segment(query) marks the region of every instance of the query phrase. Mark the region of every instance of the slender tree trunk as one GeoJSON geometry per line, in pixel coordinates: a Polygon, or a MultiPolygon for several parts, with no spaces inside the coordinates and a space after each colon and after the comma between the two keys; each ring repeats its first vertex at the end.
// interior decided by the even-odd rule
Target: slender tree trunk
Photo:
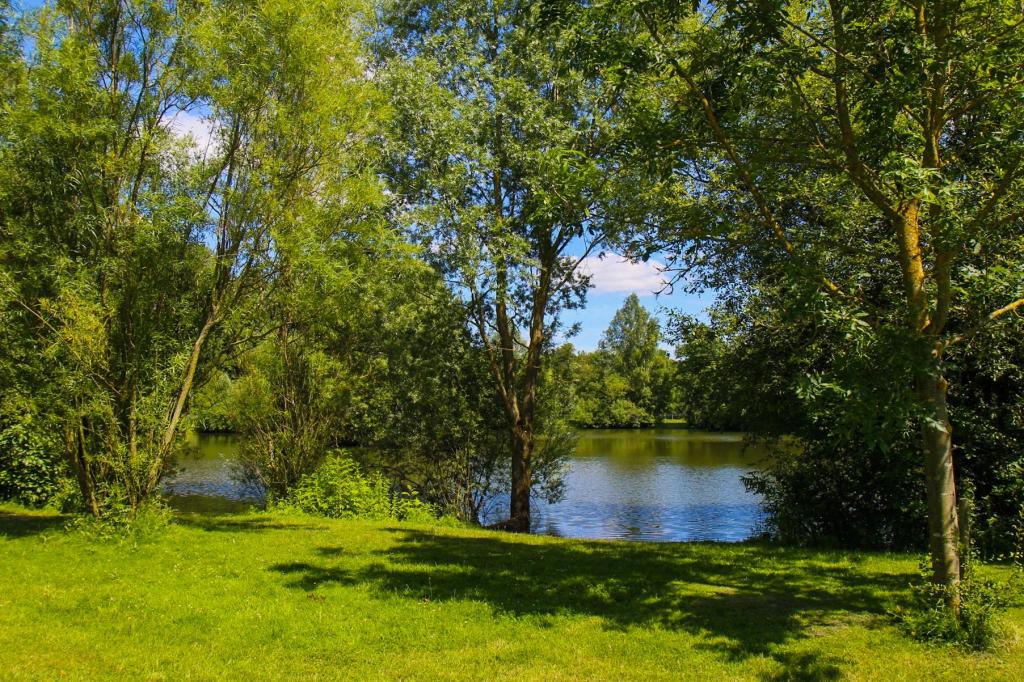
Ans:
{"type": "MultiPolygon", "coordinates": [[[[899,246],[899,257],[907,305],[908,330],[917,340],[921,363],[915,382],[917,398],[925,413],[921,426],[922,450],[926,480],[929,544],[933,581],[937,584],[956,586],[960,577],[958,539],[957,507],[952,454],[952,433],[947,404],[947,383],[941,372],[940,352],[933,335],[936,330],[929,313],[920,225],[919,202],[915,199],[900,207],[896,229],[899,246]]],[[[948,307],[948,303],[937,308],[948,307]]]]}
{"type": "Polygon", "coordinates": [[[100,512],[94,489],[89,475],[85,452],[85,440],[84,429],[80,416],[76,421],[76,425],[73,429],[69,429],[66,438],[66,448],[72,470],[75,474],[83,501],[89,512],[95,517],[99,517],[100,512]]]}
{"type": "MultiPolygon", "coordinates": [[[[920,403],[927,409],[922,426],[922,448],[925,461],[929,531],[929,545],[934,583],[954,587],[959,583],[961,574],[957,502],[952,451],[952,432],[947,403],[948,384],[941,370],[941,347],[933,340],[943,331],[952,303],[950,280],[953,263],[953,252],[941,248],[940,230],[932,234],[936,259],[931,273],[935,281],[937,300],[930,317],[926,312],[916,327],[925,332],[925,349],[928,354],[926,368],[917,378],[917,389],[920,403]]],[[[919,2],[917,6],[917,29],[922,38],[931,41],[937,58],[929,68],[927,116],[923,123],[924,151],[922,161],[924,168],[942,169],[941,142],[946,121],[946,87],[950,64],[946,50],[947,38],[954,23],[954,7],[941,0],[935,3],[919,2]]],[[[948,593],[949,607],[959,610],[959,590],[953,589],[948,593]]],[[[919,229],[913,231],[918,239],[918,256],[920,252],[919,229]]],[[[915,206],[915,223],[921,216],[915,206]]]]}
{"type": "MultiPolygon", "coordinates": [[[[921,426],[923,451],[927,489],[927,501],[930,551],[933,581],[938,584],[953,585],[959,583],[961,572],[958,543],[959,537],[956,491],[952,452],[952,428],[948,417],[947,396],[947,381],[936,368],[920,375],[917,381],[917,390],[921,403],[927,408],[927,416],[921,426]]],[[[956,598],[955,593],[950,595],[955,604],[956,598]]]]}
{"type": "Polygon", "coordinates": [[[534,295],[529,330],[529,341],[523,371],[520,417],[513,425],[512,483],[510,513],[510,525],[512,529],[521,532],[529,532],[531,527],[532,457],[534,445],[534,430],[538,399],[538,388],[545,337],[544,319],[550,292],[553,263],[557,258],[557,251],[551,247],[550,240],[541,250],[541,262],[540,275],[534,295]]]}
{"type": "Polygon", "coordinates": [[[513,428],[511,493],[510,506],[510,517],[508,529],[517,532],[529,532],[531,528],[531,504],[533,439],[532,424],[524,426],[519,424],[513,428]]]}
{"type": "Polygon", "coordinates": [[[177,431],[177,427],[193,385],[198,365],[206,340],[216,324],[217,319],[215,311],[208,316],[195,340],[175,401],[169,415],[161,441],[160,446],[155,455],[148,474],[145,491],[147,496],[156,488],[163,464],[177,431]]]}

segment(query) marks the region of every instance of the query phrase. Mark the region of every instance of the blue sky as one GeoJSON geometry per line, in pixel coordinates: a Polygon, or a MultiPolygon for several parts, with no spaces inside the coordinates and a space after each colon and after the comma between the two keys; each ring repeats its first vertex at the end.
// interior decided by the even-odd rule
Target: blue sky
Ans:
{"type": "Polygon", "coordinates": [[[666,276],[657,269],[661,263],[656,259],[643,263],[632,263],[614,254],[607,254],[604,258],[592,257],[587,259],[581,268],[592,275],[592,287],[588,293],[586,307],[582,309],[566,311],[562,316],[567,325],[578,322],[581,326],[580,334],[569,339],[578,350],[595,350],[599,340],[615,313],[631,293],[636,293],[645,308],[663,320],[665,311],[672,309],[693,315],[702,316],[704,309],[712,303],[714,298],[713,292],[700,295],[688,294],[677,287],[673,293],[656,294],[663,286],[666,276]]]}

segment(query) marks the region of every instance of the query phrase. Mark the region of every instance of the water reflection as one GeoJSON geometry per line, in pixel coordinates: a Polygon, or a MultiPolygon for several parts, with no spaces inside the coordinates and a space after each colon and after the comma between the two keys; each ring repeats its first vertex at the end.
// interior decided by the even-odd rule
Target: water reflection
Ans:
{"type": "Polygon", "coordinates": [[[175,473],[163,484],[163,490],[170,505],[175,508],[192,512],[224,512],[243,511],[254,505],[263,505],[264,498],[261,490],[243,484],[237,477],[237,466],[239,442],[237,436],[230,434],[200,434],[192,433],[175,461],[175,473]]]}
{"type": "Polygon", "coordinates": [[[598,430],[581,432],[578,449],[568,476],[565,500],[553,505],[537,503],[536,530],[567,537],[670,541],[703,540],[736,541],[751,537],[762,519],[758,497],[746,491],[740,477],[755,468],[766,452],[753,447],[745,447],[741,434],[708,433],[673,429],[638,430],[598,430]]]}
{"type": "MultiPolygon", "coordinates": [[[[760,449],[744,446],[742,435],[689,431],[678,429],[649,429],[641,430],[593,430],[581,432],[578,447],[568,473],[565,499],[557,504],[535,503],[535,531],[568,537],[666,541],[712,540],[737,541],[751,537],[762,518],[758,497],[746,491],[740,477],[755,468],[766,453],[760,449]]],[[[262,502],[261,492],[244,486],[235,477],[238,443],[232,435],[192,434],[189,447],[178,460],[178,471],[163,487],[172,506],[189,511],[236,511],[262,502]]],[[[503,511],[497,506],[492,512],[496,521],[503,511]]]]}

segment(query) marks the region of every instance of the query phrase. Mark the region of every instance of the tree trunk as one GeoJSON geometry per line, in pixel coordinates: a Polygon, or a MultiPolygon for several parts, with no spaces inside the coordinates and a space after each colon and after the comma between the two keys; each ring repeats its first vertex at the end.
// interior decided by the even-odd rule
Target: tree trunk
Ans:
{"type": "Polygon", "coordinates": [[[66,439],[66,447],[72,470],[75,474],[83,500],[90,514],[96,517],[100,517],[100,511],[92,482],[89,475],[85,452],[85,438],[83,425],[79,416],[75,428],[68,433],[66,439]]]}
{"type": "MultiPolygon", "coordinates": [[[[941,331],[933,326],[929,311],[920,227],[919,201],[913,200],[900,208],[896,232],[900,249],[899,258],[907,304],[907,318],[909,331],[917,340],[921,364],[915,382],[917,398],[924,411],[921,425],[922,447],[926,480],[929,544],[933,581],[937,584],[953,586],[959,582],[960,575],[956,499],[952,454],[952,433],[947,404],[947,383],[941,372],[941,346],[937,346],[934,335],[941,331]]],[[[955,591],[951,591],[951,606],[956,607],[955,591]]],[[[936,308],[949,309],[946,301],[936,308]]]]}
{"type": "Polygon", "coordinates": [[[509,530],[516,532],[529,532],[531,528],[532,453],[533,447],[532,425],[525,427],[517,425],[514,429],[512,448],[512,467],[509,530]]]}
{"type": "Polygon", "coordinates": [[[207,317],[195,341],[180,384],[178,393],[168,416],[161,442],[150,467],[146,482],[145,496],[148,497],[156,488],[164,461],[167,457],[177,431],[177,427],[194,383],[196,372],[202,351],[207,338],[218,322],[215,309],[207,317]]]}
{"type": "MultiPolygon", "coordinates": [[[[922,373],[917,382],[918,395],[927,412],[921,427],[926,480],[930,551],[933,581],[937,584],[954,586],[960,581],[960,559],[958,547],[959,536],[956,491],[952,453],[952,430],[948,415],[947,400],[947,381],[935,367],[930,371],[922,373]]],[[[956,596],[952,593],[951,598],[955,604],[956,596]]]]}

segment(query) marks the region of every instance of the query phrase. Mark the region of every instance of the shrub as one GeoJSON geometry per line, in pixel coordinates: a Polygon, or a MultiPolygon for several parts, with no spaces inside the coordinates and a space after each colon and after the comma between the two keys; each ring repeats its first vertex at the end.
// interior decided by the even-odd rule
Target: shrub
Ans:
{"type": "Polygon", "coordinates": [[[417,521],[433,521],[437,516],[432,506],[418,498],[414,493],[394,490],[392,484],[381,475],[363,473],[358,464],[339,450],[328,455],[318,469],[302,478],[290,491],[279,507],[295,509],[305,513],[334,518],[359,518],[383,520],[390,519],[417,521]]]}
{"type": "Polygon", "coordinates": [[[613,401],[608,410],[608,425],[615,427],[623,427],[636,428],[652,425],[655,421],[653,417],[646,411],[629,400],[624,398],[620,398],[613,401]]]}
{"type": "Polygon", "coordinates": [[[964,576],[959,585],[951,586],[937,584],[929,581],[930,567],[927,559],[921,562],[921,582],[913,587],[909,605],[896,610],[894,618],[910,636],[921,641],[950,644],[977,651],[991,649],[1002,635],[997,614],[1008,606],[1015,587],[976,576],[971,560],[965,565],[964,576]],[[949,608],[955,595],[959,597],[959,609],[949,608]]]}
{"type": "Polygon", "coordinates": [[[789,544],[877,549],[923,549],[925,523],[924,482],[919,472],[919,455],[908,447],[884,450],[876,446],[837,439],[828,444],[811,441],[776,445],[774,454],[761,468],[742,477],[747,489],[759,495],[766,513],[765,529],[770,537],[789,544]]]}
{"type": "Polygon", "coordinates": [[[170,523],[172,516],[171,510],[158,500],[151,500],[136,508],[124,503],[113,503],[106,506],[99,517],[80,515],[73,518],[68,525],[68,530],[76,531],[93,540],[139,543],[148,541],[158,536],[170,523]]]}
{"type": "Polygon", "coordinates": [[[65,476],[65,465],[60,444],[53,437],[47,437],[33,420],[10,423],[0,431],[0,500],[11,500],[30,507],[42,507],[49,503],[61,491],[65,476]]]}
{"type": "Polygon", "coordinates": [[[284,498],[303,476],[315,471],[332,445],[340,445],[336,439],[345,429],[341,396],[344,392],[339,384],[343,375],[337,361],[318,350],[295,343],[285,344],[268,342],[251,352],[245,360],[245,373],[233,383],[230,401],[235,412],[234,421],[242,438],[240,453],[240,477],[245,483],[266,489],[268,496],[284,498]]]}

